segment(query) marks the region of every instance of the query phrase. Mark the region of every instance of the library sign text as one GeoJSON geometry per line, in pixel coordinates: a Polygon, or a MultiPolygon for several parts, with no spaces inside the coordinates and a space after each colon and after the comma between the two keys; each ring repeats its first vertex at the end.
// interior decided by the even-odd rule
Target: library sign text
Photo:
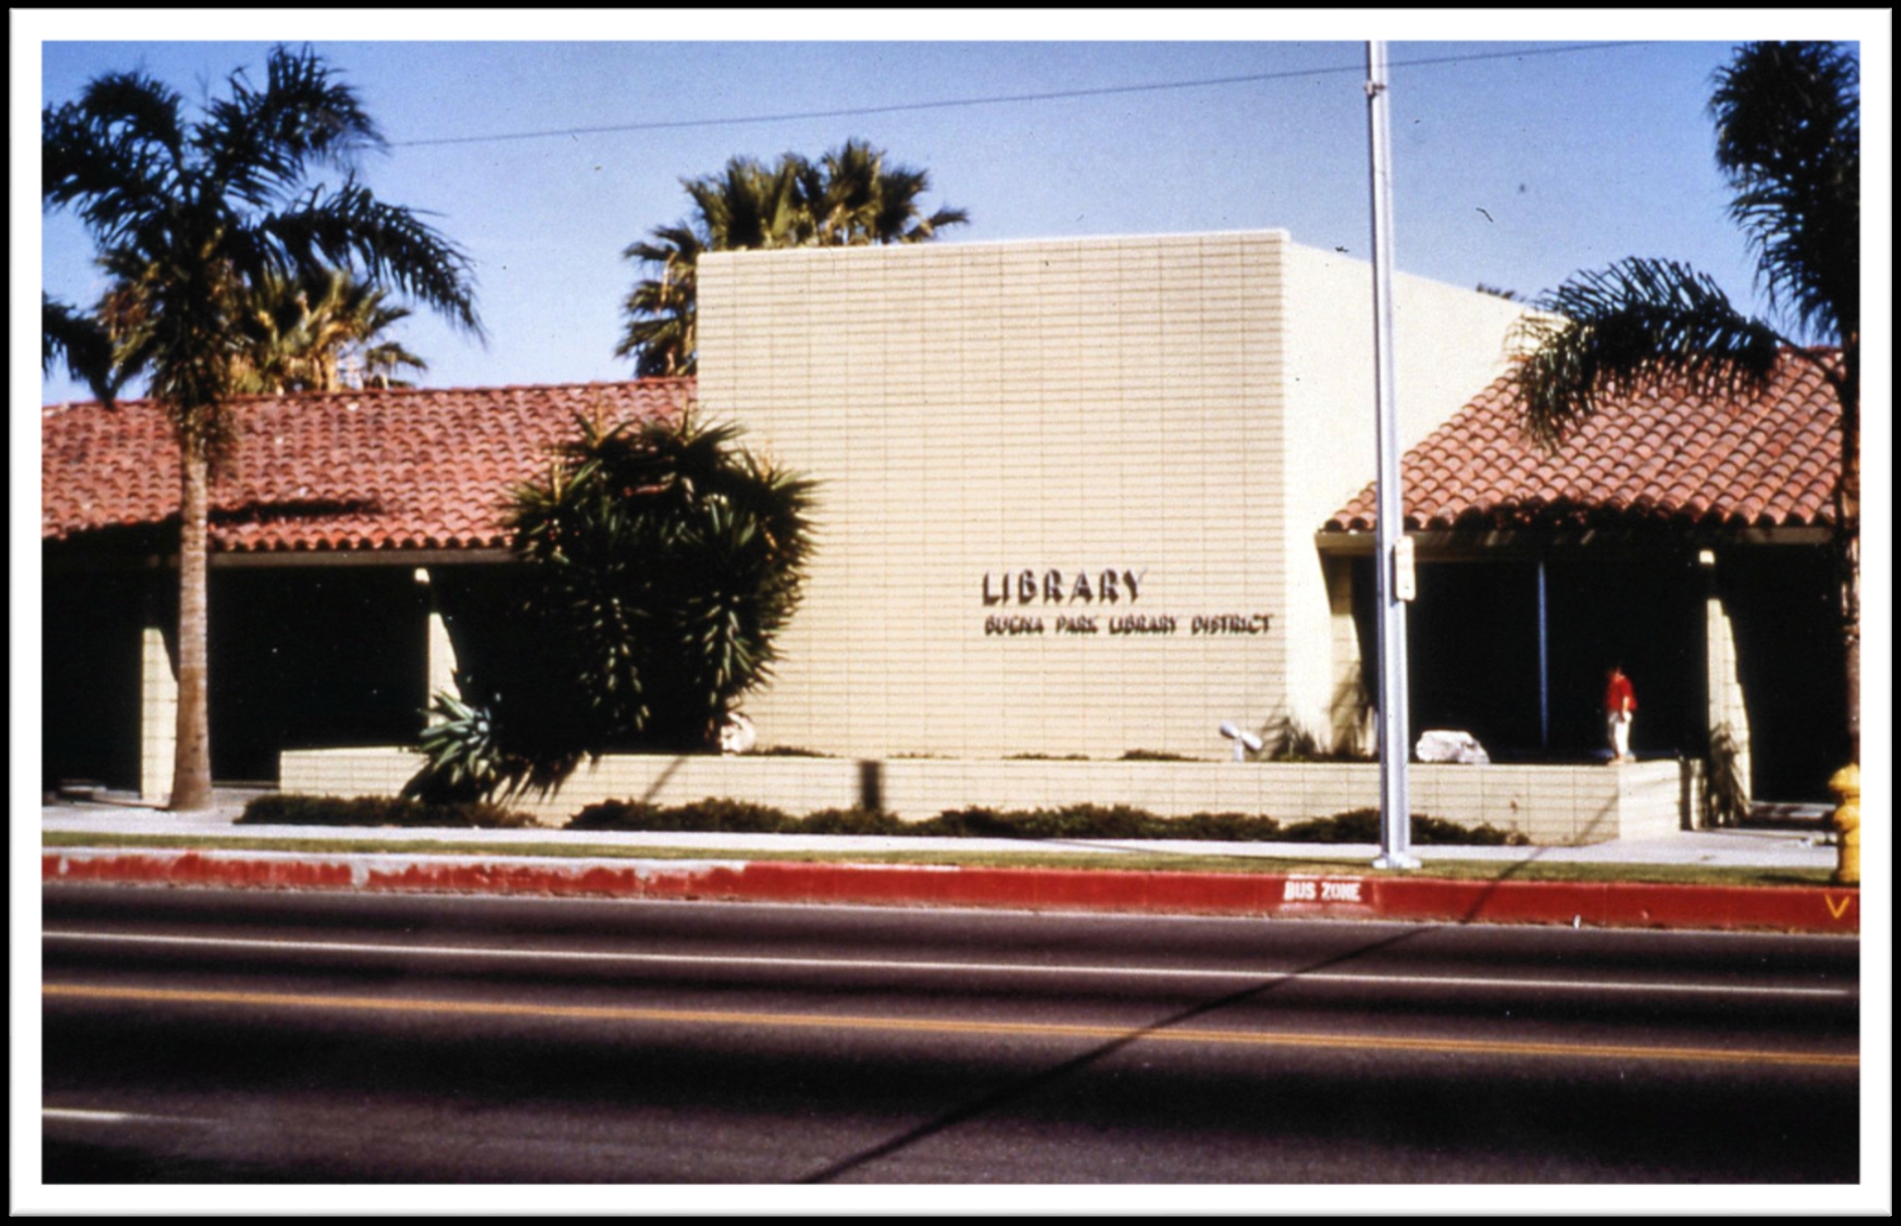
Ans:
{"type": "Polygon", "coordinates": [[[1145,594],[1146,570],[1114,567],[1091,570],[1025,569],[983,573],[981,581],[982,605],[999,611],[984,616],[985,636],[1242,636],[1266,634],[1271,627],[1271,615],[1230,612],[1183,615],[1173,612],[1136,611],[1145,594]]]}

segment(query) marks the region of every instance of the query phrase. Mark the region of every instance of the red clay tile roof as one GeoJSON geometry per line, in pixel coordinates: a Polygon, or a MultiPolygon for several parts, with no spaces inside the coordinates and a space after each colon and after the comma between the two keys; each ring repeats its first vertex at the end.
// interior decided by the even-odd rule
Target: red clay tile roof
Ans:
{"type": "MultiPolygon", "coordinates": [[[[1551,453],[1525,436],[1511,374],[1504,375],[1405,457],[1402,470],[1404,521],[1409,530],[1541,528],[1660,525],[1688,528],[1812,527],[1833,524],[1832,490],[1840,465],[1840,410],[1832,389],[1813,364],[1790,354],[1765,392],[1752,398],[1713,400],[1679,386],[1607,406],[1551,453]]],[[[1322,532],[1373,532],[1377,521],[1371,484],[1323,525],[1322,532]]]]}
{"type": "MultiPolygon", "coordinates": [[[[576,414],[612,421],[675,416],[694,402],[695,381],[655,379],[631,382],[450,390],[373,390],[242,398],[232,403],[237,441],[229,471],[213,478],[210,533],[214,552],[499,548],[509,543],[501,521],[501,499],[513,485],[545,474],[554,447],[575,435],[576,414]]],[[[108,410],[95,403],[48,406],[42,417],[42,538],[57,540],[98,529],[176,523],[180,469],[172,433],[152,401],[125,401],[108,410]]]]}

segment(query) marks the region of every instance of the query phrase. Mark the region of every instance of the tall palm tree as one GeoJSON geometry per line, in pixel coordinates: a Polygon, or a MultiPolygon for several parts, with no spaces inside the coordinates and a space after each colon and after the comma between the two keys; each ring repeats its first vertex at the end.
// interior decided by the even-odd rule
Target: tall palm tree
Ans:
{"type": "Polygon", "coordinates": [[[810,217],[802,196],[802,178],[807,168],[805,161],[789,154],[772,168],[748,158],[731,158],[721,173],[682,182],[695,208],[695,221],[656,228],[647,240],[629,245],[622,256],[653,268],[654,275],[638,282],[623,304],[629,323],[615,356],[635,358],[637,377],[692,375],[697,344],[697,258],[705,251],[777,248],[804,245],[810,235],[810,217]]]}
{"type": "Polygon", "coordinates": [[[113,288],[100,312],[115,339],[114,364],[122,370],[149,369],[149,393],[169,414],[181,455],[180,575],[177,746],[170,807],[193,810],[210,804],[210,755],[207,700],[206,583],[208,491],[212,462],[232,433],[225,406],[243,364],[242,312],[268,277],[297,277],[323,267],[356,269],[372,283],[393,285],[479,337],[467,257],[410,211],[378,200],[351,171],[357,153],[383,142],[357,97],[316,54],[277,47],[268,56],[265,84],[256,88],[241,69],[229,78],[229,96],[208,103],[201,118],[187,122],[181,95],[142,73],[109,73],[89,82],[77,101],[42,111],[43,207],[72,210],[91,234],[113,288]],[[312,173],[327,166],[343,173],[338,185],[313,180],[312,173]]]}
{"type": "Polygon", "coordinates": [[[695,210],[691,220],[657,228],[623,252],[623,257],[648,267],[654,274],[639,281],[623,303],[627,326],[615,356],[635,358],[637,376],[693,374],[696,366],[697,331],[695,266],[703,252],[920,242],[934,239],[941,228],[969,222],[965,210],[945,207],[927,215],[920,200],[930,187],[927,171],[885,164],[885,152],[851,139],[816,162],[788,152],[770,167],[753,159],[733,158],[720,173],[682,182],[695,210]]]}
{"type": "Polygon", "coordinates": [[[1743,45],[1716,75],[1710,111],[1717,127],[1716,161],[1734,190],[1729,216],[1744,230],[1757,261],[1757,278],[1770,303],[1772,321],[1745,316],[1710,278],[1677,262],[1635,258],[1573,278],[1538,303],[1547,313],[1524,326],[1528,352],[1517,374],[1531,432],[1554,444],[1607,397],[1623,397],[1670,379],[1687,379],[1711,393],[1762,388],[1784,355],[1815,365],[1831,386],[1842,410],[1842,460],[1834,494],[1847,686],[1847,727],[1854,759],[1859,760],[1859,75],[1856,57],[1838,44],[1770,42],[1743,45]]]}

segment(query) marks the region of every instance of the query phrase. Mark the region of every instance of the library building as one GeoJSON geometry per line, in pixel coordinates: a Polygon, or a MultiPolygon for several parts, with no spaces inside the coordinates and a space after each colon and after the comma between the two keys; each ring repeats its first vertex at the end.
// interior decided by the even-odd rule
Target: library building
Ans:
{"type": "MultiPolygon", "coordinates": [[[[599,799],[734,797],[801,812],[862,803],[921,818],[950,807],[1127,804],[1165,815],[1237,810],[1292,820],[1377,805],[1372,274],[1367,264],[1269,232],[723,253],[700,260],[696,378],[532,387],[368,390],[238,400],[233,457],[212,487],[210,616],[212,769],[217,780],[328,794],[394,794],[412,774],[427,699],[502,649],[483,610],[504,594],[514,559],[501,508],[510,488],[541,475],[577,421],[696,416],[742,427],[742,444],[816,481],[816,549],[771,682],[743,701],[753,746],[743,754],[605,756],[523,805],[552,823],[599,799]]],[[[1518,830],[1543,843],[1592,842],[1713,821],[1713,779],[1759,802],[1820,802],[1848,753],[1832,492],[1840,461],[1840,410],[1820,373],[1792,357],[1762,394],[1718,399],[1663,389],[1611,404],[1554,450],[1526,437],[1511,375],[1512,337],[1524,305],[1468,289],[1399,276],[1394,303],[1404,522],[1417,565],[1408,618],[1413,810],[1518,830]],[[1621,666],[1638,696],[1629,761],[1611,765],[1602,703],[1611,666],[1621,666]]],[[[117,788],[161,801],[170,789],[178,479],[174,444],[154,405],[49,405],[42,410],[44,789],[117,788]]]]}

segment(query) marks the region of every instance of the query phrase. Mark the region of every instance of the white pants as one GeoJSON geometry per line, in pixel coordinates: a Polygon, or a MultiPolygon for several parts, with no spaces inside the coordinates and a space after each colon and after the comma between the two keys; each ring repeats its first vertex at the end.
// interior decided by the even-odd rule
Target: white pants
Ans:
{"type": "Polygon", "coordinates": [[[1633,714],[1626,712],[1607,714],[1607,724],[1614,761],[1621,761],[1630,758],[1630,733],[1633,720],[1633,714]]]}

